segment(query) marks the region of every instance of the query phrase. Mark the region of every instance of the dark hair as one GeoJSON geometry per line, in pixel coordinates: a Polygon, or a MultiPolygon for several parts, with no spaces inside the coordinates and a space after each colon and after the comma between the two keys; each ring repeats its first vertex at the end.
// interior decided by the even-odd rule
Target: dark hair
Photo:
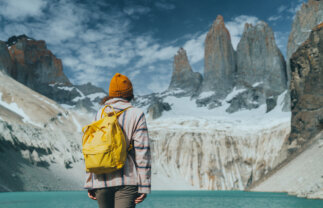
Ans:
{"type": "Polygon", "coordinates": [[[130,102],[130,101],[135,97],[132,95],[128,97],[115,97],[107,96],[105,97],[100,101],[100,105],[105,105],[105,102],[111,99],[116,98],[122,98],[130,102]]]}

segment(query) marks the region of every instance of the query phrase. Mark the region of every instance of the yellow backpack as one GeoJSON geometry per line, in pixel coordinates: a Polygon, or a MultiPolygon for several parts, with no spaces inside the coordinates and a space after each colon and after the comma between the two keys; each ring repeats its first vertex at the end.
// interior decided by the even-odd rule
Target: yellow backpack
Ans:
{"type": "MultiPolygon", "coordinates": [[[[122,168],[126,160],[127,155],[126,142],[125,137],[117,119],[127,108],[117,113],[114,110],[112,106],[108,105],[103,108],[101,115],[101,119],[94,122],[86,126],[84,126],[82,130],[84,134],[82,140],[82,146],[86,169],[87,172],[91,172],[97,174],[110,173],[117,170],[122,168]],[[111,107],[113,113],[108,115],[105,111],[106,107],[111,107]]],[[[129,152],[132,147],[131,144],[128,150],[129,152]]]]}

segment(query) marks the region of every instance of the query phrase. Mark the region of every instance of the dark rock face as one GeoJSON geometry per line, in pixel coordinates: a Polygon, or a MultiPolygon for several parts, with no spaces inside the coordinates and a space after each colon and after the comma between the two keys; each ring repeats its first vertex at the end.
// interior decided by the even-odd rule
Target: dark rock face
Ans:
{"type": "Polygon", "coordinates": [[[321,0],[309,0],[308,3],[304,3],[301,8],[297,13],[293,22],[292,29],[291,34],[290,32],[287,48],[287,56],[288,80],[289,82],[291,79],[290,64],[289,59],[290,59],[292,55],[303,42],[308,39],[309,36],[312,29],[313,28],[317,25],[323,21],[323,1],[321,0]]]}
{"type": "Polygon", "coordinates": [[[162,112],[164,111],[168,111],[172,109],[171,108],[169,104],[164,102],[161,102],[163,101],[159,99],[155,99],[153,103],[148,107],[148,113],[150,118],[152,119],[156,119],[162,116],[162,112]]]}
{"type": "Polygon", "coordinates": [[[15,44],[10,46],[9,52],[15,68],[12,72],[11,76],[20,82],[37,91],[39,84],[47,84],[59,83],[67,85],[71,85],[71,83],[63,72],[62,61],[58,59],[48,50],[44,41],[37,41],[29,39],[23,37],[16,40],[15,44]]]}
{"type": "Polygon", "coordinates": [[[193,71],[189,63],[186,52],[183,48],[180,48],[177,53],[174,57],[173,72],[170,85],[168,90],[177,90],[175,89],[183,90],[185,95],[191,95],[197,92],[200,87],[202,80],[202,76],[201,74],[197,72],[193,72],[193,71]]]}
{"type": "Polygon", "coordinates": [[[9,47],[16,44],[18,41],[18,40],[22,39],[33,40],[35,39],[31,38],[24,34],[17,36],[13,36],[9,38],[7,42],[6,43],[8,47],[9,45],[9,47]]]}
{"type": "Polygon", "coordinates": [[[321,131],[323,130],[323,22],[313,29],[308,40],[303,43],[292,56],[290,60],[292,76],[290,87],[291,95],[291,108],[292,112],[291,131],[289,140],[292,146],[299,146],[308,141],[321,131]]]}
{"type": "Polygon", "coordinates": [[[232,89],[234,84],[235,62],[235,53],[231,43],[231,40],[229,32],[225,26],[224,23],[223,17],[219,15],[213,24],[211,28],[207,34],[205,42],[205,56],[204,63],[205,61],[204,75],[203,86],[202,91],[215,91],[218,98],[222,98],[226,96],[232,89]]]}
{"type": "Polygon", "coordinates": [[[197,98],[195,102],[198,108],[199,107],[207,107],[209,109],[213,109],[217,107],[220,107],[222,105],[221,101],[219,101],[215,95],[211,95],[213,96],[209,96],[204,98],[197,98]]]}
{"type": "Polygon", "coordinates": [[[273,31],[271,29],[265,22],[260,22],[253,26],[250,24],[246,24],[244,30],[243,35],[237,47],[237,68],[236,81],[238,86],[251,86],[256,83],[262,83],[267,96],[278,95],[287,89],[286,82],[286,66],[284,58],[281,53],[276,44],[273,31]]]}
{"type": "Polygon", "coordinates": [[[8,50],[6,42],[0,41],[0,71],[2,71],[6,73],[6,74],[10,74],[13,69],[13,63],[12,63],[10,55],[8,50]]]}
{"type": "Polygon", "coordinates": [[[241,109],[246,109],[250,110],[253,109],[258,108],[261,104],[266,103],[266,98],[265,94],[264,89],[262,86],[258,86],[254,87],[250,87],[245,89],[241,92],[231,99],[227,101],[231,105],[225,110],[229,113],[233,113],[236,112],[241,109]]]}

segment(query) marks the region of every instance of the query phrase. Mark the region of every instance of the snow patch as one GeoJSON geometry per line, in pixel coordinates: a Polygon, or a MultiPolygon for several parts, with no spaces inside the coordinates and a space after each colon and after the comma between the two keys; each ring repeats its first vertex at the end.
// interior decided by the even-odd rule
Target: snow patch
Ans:
{"type": "Polygon", "coordinates": [[[96,98],[103,98],[107,95],[105,93],[99,92],[98,93],[94,93],[86,96],[93,102],[96,98]]]}
{"type": "Polygon", "coordinates": [[[71,91],[76,88],[73,87],[61,86],[59,86],[56,88],[67,91],[71,91]]]}
{"type": "Polygon", "coordinates": [[[227,98],[222,101],[222,106],[212,109],[208,109],[205,107],[197,107],[195,101],[190,99],[189,97],[184,97],[178,98],[174,96],[169,96],[164,99],[164,101],[170,104],[172,110],[163,112],[163,116],[150,122],[147,124],[155,128],[169,128],[169,126],[176,127],[176,129],[183,129],[191,131],[209,130],[211,129],[226,130],[231,129],[235,131],[243,130],[255,132],[265,128],[269,128],[286,122],[290,122],[291,116],[291,112],[282,112],[284,97],[287,91],[278,96],[277,101],[277,106],[270,112],[266,113],[267,108],[265,103],[262,105],[255,109],[248,110],[248,109],[241,110],[234,113],[229,113],[225,110],[231,105],[225,101],[232,96],[231,100],[236,95],[244,91],[245,89],[238,90],[234,89],[227,98]]]}
{"type": "Polygon", "coordinates": [[[23,122],[32,124],[38,127],[42,127],[42,125],[37,123],[33,122],[29,117],[23,110],[24,109],[19,108],[19,106],[15,103],[11,102],[13,103],[7,103],[3,101],[2,100],[2,94],[0,91],[0,105],[1,105],[10,110],[13,112],[14,112],[19,115],[23,118],[23,122]]]}
{"type": "Polygon", "coordinates": [[[257,82],[253,84],[252,87],[256,87],[264,83],[262,82],[257,82]]]}
{"type": "Polygon", "coordinates": [[[199,96],[198,98],[201,99],[203,99],[211,96],[214,95],[214,92],[210,91],[206,92],[202,92],[199,96]]]}
{"type": "Polygon", "coordinates": [[[87,97],[81,97],[79,96],[72,99],[73,102],[77,102],[86,98],[87,97]]]}
{"type": "Polygon", "coordinates": [[[229,101],[239,94],[247,90],[245,89],[237,89],[235,86],[232,91],[233,92],[230,92],[224,100],[228,102],[229,101]]]}
{"type": "Polygon", "coordinates": [[[63,108],[69,110],[75,108],[75,105],[59,104],[63,107],[63,108]]]}

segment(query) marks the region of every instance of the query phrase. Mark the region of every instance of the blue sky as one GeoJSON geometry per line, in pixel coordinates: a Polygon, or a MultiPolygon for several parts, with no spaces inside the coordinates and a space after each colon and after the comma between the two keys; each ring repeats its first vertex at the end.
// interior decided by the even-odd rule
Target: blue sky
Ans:
{"type": "Polygon", "coordinates": [[[235,49],[242,34],[245,22],[255,24],[261,20],[267,22],[275,33],[277,45],[285,56],[288,37],[294,15],[305,0],[213,0],[132,0],[36,0],[0,0],[0,19],[1,25],[0,40],[7,40],[10,36],[24,34],[36,39],[45,40],[49,48],[57,57],[62,59],[65,73],[73,83],[78,84],[90,82],[107,90],[111,78],[117,71],[126,75],[133,81],[136,95],[162,91],[168,87],[172,71],[173,58],[180,46],[185,48],[194,71],[203,72],[204,41],[206,34],[216,17],[220,14],[224,17],[225,23],[231,34],[232,43],[235,49]]]}

